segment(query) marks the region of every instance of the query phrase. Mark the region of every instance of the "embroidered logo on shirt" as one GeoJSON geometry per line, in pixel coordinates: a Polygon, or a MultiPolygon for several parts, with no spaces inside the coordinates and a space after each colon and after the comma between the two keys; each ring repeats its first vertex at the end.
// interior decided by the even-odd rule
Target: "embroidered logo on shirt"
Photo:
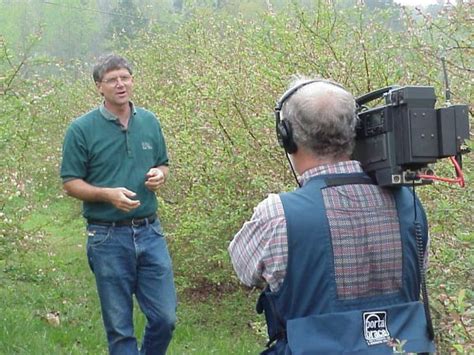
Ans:
{"type": "Polygon", "coordinates": [[[148,142],[142,142],[142,149],[145,150],[151,150],[153,149],[152,145],[148,142]]]}
{"type": "Polygon", "coordinates": [[[385,311],[376,311],[372,312],[363,312],[364,332],[364,336],[366,341],[369,346],[388,342],[391,337],[387,327],[387,315],[385,311]]]}

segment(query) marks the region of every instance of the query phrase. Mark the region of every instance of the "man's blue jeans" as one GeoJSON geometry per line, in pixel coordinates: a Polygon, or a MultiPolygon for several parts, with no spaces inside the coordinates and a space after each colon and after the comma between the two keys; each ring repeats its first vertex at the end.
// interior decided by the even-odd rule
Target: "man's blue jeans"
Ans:
{"type": "Polygon", "coordinates": [[[152,224],[145,224],[137,227],[131,226],[108,226],[93,224],[87,226],[88,235],[87,250],[89,264],[95,276],[102,312],[103,319],[108,341],[110,354],[114,355],[153,354],[165,354],[171,340],[176,320],[176,299],[171,260],[159,221],[157,220],[152,224]],[[141,349],[139,353],[133,325],[133,293],[146,317],[147,323],[141,349]]]}

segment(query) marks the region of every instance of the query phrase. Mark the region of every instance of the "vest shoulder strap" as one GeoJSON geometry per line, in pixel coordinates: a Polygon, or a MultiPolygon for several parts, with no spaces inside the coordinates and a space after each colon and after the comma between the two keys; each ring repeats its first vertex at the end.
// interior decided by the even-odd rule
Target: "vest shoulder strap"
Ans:
{"type": "Polygon", "coordinates": [[[352,176],[333,176],[327,177],[325,178],[326,186],[329,187],[344,185],[353,184],[374,184],[374,182],[367,176],[356,176],[350,175],[352,176]]]}

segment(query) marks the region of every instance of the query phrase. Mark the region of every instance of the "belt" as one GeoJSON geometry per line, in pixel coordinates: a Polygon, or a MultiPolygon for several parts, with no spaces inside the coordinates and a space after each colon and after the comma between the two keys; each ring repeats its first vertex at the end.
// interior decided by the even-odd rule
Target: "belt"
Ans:
{"type": "Polygon", "coordinates": [[[156,215],[150,215],[152,216],[143,217],[139,217],[130,219],[126,219],[112,222],[99,220],[89,219],[87,221],[88,224],[93,224],[107,226],[133,226],[135,227],[147,224],[151,224],[155,222],[156,218],[156,215]]]}

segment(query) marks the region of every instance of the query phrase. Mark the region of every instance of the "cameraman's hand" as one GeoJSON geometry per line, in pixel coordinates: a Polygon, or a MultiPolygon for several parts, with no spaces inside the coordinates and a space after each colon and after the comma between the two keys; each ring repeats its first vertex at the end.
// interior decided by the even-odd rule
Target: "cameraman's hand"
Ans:
{"type": "Polygon", "coordinates": [[[107,201],[114,205],[118,209],[125,212],[128,212],[139,207],[140,205],[140,200],[132,200],[136,195],[136,193],[127,189],[123,187],[119,187],[117,188],[106,188],[107,201]]]}
{"type": "Polygon", "coordinates": [[[150,190],[154,192],[156,192],[157,189],[164,184],[165,180],[165,176],[162,170],[158,168],[151,168],[146,175],[146,177],[145,186],[150,190]]]}

